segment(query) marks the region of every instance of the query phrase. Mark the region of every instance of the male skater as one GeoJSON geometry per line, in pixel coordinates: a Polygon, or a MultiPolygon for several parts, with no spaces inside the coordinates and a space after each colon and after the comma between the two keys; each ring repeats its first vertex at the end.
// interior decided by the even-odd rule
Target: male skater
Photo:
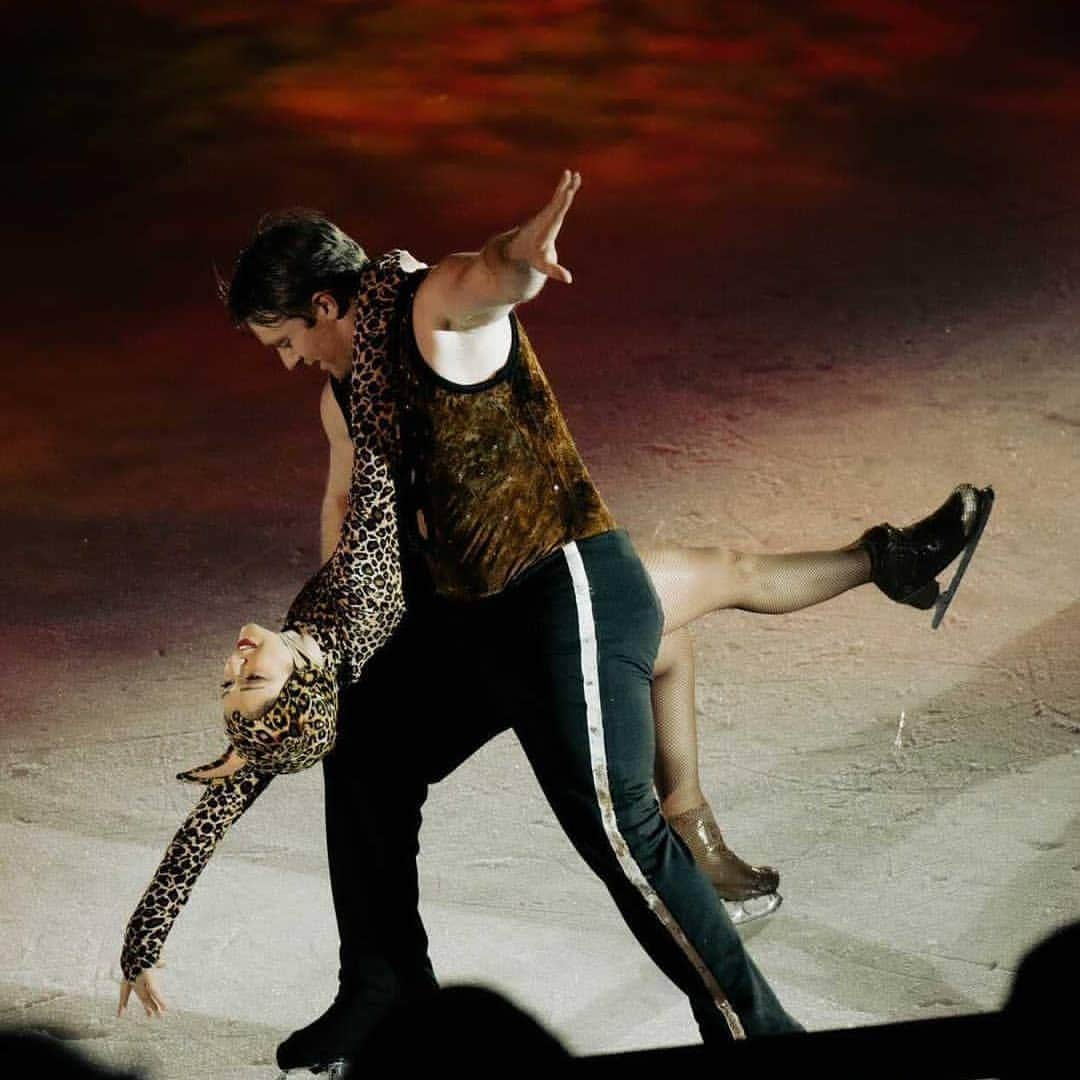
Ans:
{"type": "MultiPolygon", "coordinates": [[[[377,454],[393,464],[397,504],[391,507],[353,483],[348,497],[376,516],[398,513],[408,612],[401,627],[368,664],[359,685],[343,699],[337,749],[324,760],[330,871],[341,939],[341,986],[329,1011],[278,1048],[283,1067],[324,1062],[351,1052],[389,1004],[429,992],[435,985],[417,908],[416,837],[426,788],[499,730],[514,726],[554,810],[575,845],[608,887],[634,933],[666,973],[687,993],[706,1040],[796,1029],[750,961],[708,883],[667,828],[652,792],[653,746],[648,686],[661,625],[657,600],[638,560],[593,487],[512,308],[537,294],[548,276],[569,282],[553,245],[580,181],[567,172],[548,206],[522,228],[494,238],[477,254],[451,256],[429,271],[399,251],[372,263],[355,243],[318,215],[288,215],[264,225],[238,261],[228,298],[233,318],[279,354],[287,367],[316,363],[332,375],[320,407],[331,444],[331,473],[323,513],[324,556],[337,540],[351,458],[377,454]]],[[[906,581],[893,598],[915,604],[929,582],[925,550],[940,545],[941,524],[904,552],[906,581]]],[[[386,580],[398,573],[396,550],[386,580]]]]}
{"type": "Polygon", "coordinates": [[[434,983],[416,903],[417,833],[425,788],[498,731],[513,726],[553,809],[575,846],[607,886],[632,931],[656,962],[687,995],[705,1040],[798,1030],[748,956],[714,891],[664,822],[653,792],[650,677],[661,628],[660,606],[637,557],[593,487],[513,308],[537,295],[548,277],[570,283],[570,273],[558,263],[554,242],[581,181],[566,171],[550,203],[526,225],[491,239],[479,253],[452,255],[429,271],[397,253],[370,266],[362,251],[328,223],[300,214],[263,227],[238,261],[228,296],[231,314],[289,366],[316,364],[347,384],[347,421],[354,445],[377,446],[393,463],[409,612],[404,624],[374,660],[339,720],[339,746],[326,762],[328,850],[342,946],[339,994],[329,1012],[278,1048],[282,1067],[318,1064],[351,1052],[381,1011],[397,999],[427,991],[434,983]],[[365,339],[365,328],[379,328],[387,307],[393,306],[392,331],[382,339],[365,339]]]}

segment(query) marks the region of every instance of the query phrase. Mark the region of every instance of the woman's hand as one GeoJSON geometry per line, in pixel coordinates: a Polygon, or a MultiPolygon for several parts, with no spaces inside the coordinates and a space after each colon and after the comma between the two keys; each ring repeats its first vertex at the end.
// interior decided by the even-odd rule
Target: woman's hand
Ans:
{"type": "Polygon", "coordinates": [[[166,1004],[160,993],[154,985],[151,971],[147,970],[140,973],[134,982],[124,980],[121,986],[119,1004],[117,1012],[118,1017],[123,1013],[133,988],[147,1015],[153,1017],[160,1017],[166,1010],[166,1004]]]}

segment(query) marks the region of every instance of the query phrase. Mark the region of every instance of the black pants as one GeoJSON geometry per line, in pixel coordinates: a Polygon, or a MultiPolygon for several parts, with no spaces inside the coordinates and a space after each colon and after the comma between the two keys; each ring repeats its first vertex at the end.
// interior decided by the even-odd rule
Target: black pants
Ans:
{"type": "Polygon", "coordinates": [[[324,762],[330,875],[341,940],[341,993],[370,1000],[373,1020],[390,1001],[430,991],[435,983],[419,913],[416,862],[421,809],[429,784],[442,778],[497,732],[513,727],[554,812],[579,853],[604,882],[632,932],[660,968],[686,993],[705,1040],[798,1030],[752,962],[712,887],[661,815],[653,788],[654,730],[650,696],[652,671],[662,627],[661,606],[625,534],[618,530],[574,544],[549,557],[497,597],[465,605],[437,599],[419,607],[370,664],[362,681],[343,697],[338,746],[324,762]]]}

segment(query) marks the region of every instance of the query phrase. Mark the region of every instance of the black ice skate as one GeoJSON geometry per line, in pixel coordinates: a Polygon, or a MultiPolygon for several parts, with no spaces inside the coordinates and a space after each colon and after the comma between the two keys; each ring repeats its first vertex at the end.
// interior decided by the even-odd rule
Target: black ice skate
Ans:
{"type": "Polygon", "coordinates": [[[316,1064],[287,1069],[279,1073],[278,1080],[285,1080],[289,1077],[303,1073],[309,1075],[325,1075],[326,1080],[346,1080],[350,1075],[350,1071],[345,1060],[336,1060],[323,1064],[316,1064]]]}
{"type": "Polygon", "coordinates": [[[295,1075],[325,1075],[328,1080],[345,1080],[350,1074],[347,1058],[355,1048],[359,1033],[370,1027],[370,1021],[364,1022],[364,1004],[339,996],[326,1011],[313,1022],[293,1033],[277,1047],[276,1059],[280,1072],[278,1080],[295,1075]]]}
{"type": "Polygon", "coordinates": [[[949,585],[935,602],[935,611],[932,622],[932,629],[938,629],[965,573],[985,528],[994,502],[994,492],[992,487],[976,490],[979,501],[975,524],[968,539],[949,585]]]}
{"type": "Polygon", "coordinates": [[[935,608],[932,625],[936,630],[955,594],[985,527],[994,501],[994,493],[991,487],[980,489],[968,484],[958,486],[941,506],[929,516],[905,528],[897,528],[886,523],[868,530],[858,542],[870,555],[872,580],[890,599],[924,610],[935,608]],[[943,593],[935,577],[959,556],[963,556],[948,587],[943,593]]]}

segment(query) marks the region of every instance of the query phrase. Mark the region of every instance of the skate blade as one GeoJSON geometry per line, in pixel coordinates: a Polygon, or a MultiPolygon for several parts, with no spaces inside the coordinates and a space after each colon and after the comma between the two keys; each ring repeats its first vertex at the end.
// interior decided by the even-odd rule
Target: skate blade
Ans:
{"type": "Polygon", "coordinates": [[[344,1060],[338,1059],[325,1064],[319,1064],[308,1066],[301,1066],[279,1072],[277,1080],[286,1080],[290,1077],[296,1077],[304,1075],[325,1075],[328,1080],[344,1080],[347,1076],[347,1064],[344,1060]]]}
{"type": "Polygon", "coordinates": [[[975,527],[966,545],[949,586],[939,597],[934,606],[934,614],[932,622],[932,629],[938,629],[952,601],[984,531],[994,503],[994,492],[991,486],[980,491],[980,503],[975,527]]]}
{"type": "Polygon", "coordinates": [[[782,896],[778,893],[772,893],[740,901],[731,901],[725,902],[733,923],[737,927],[743,927],[766,918],[771,915],[781,906],[782,896]]]}

